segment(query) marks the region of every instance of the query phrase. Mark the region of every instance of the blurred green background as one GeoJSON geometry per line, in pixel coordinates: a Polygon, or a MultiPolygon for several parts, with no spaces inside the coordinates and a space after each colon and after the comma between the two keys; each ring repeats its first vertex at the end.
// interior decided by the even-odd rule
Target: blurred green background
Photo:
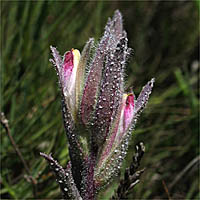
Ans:
{"type": "MultiPolygon", "coordinates": [[[[146,152],[141,163],[141,168],[146,168],[140,183],[130,192],[129,199],[196,199],[200,198],[198,178],[199,174],[199,141],[198,130],[199,96],[198,89],[199,67],[199,24],[198,20],[199,10],[199,1],[179,2],[162,2],[158,1],[144,2],[114,2],[100,1],[96,2],[60,1],[1,1],[1,109],[8,119],[12,135],[29,167],[32,175],[37,182],[37,199],[57,199],[61,197],[58,185],[45,160],[39,156],[39,152],[52,153],[64,167],[69,159],[61,113],[61,105],[56,73],[49,61],[51,54],[49,49],[50,45],[56,46],[61,54],[72,48],[82,49],[89,37],[93,37],[98,40],[102,34],[108,17],[113,15],[115,9],[120,9],[124,19],[124,26],[127,31],[129,40],[129,46],[134,49],[134,55],[128,63],[126,73],[127,87],[132,86],[137,96],[143,85],[153,77],[157,79],[148,105],[141,116],[134,131],[126,161],[124,163],[122,171],[129,165],[134,154],[134,146],[141,141],[145,142],[146,152]]],[[[1,192],[1,199],[24,199],[33,198],[33,187],[27,179],[27,174],[22,163],[16,154],[5,130],[1,125],[1,192]]],[[[118,176],[113,183],[100,194],[99,198],[109,199],[119,180],[118,176]]]]}

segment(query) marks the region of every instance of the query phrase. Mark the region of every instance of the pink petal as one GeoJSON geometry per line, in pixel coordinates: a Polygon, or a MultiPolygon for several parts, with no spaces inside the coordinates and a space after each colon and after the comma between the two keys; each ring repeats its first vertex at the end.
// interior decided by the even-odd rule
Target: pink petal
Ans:
{"type": "Polygon", "coordinates": [[[72,50],[67,52],[66,52],[64,56],[64,63],[63,68],[64,72],[63,70],[64,74],[64,80],[68,80],[70,77],[73,70],[74,65],[73,62],[73,55],[72,50]]]}
{"type": "Polygon", "coordinates": [[[124,112],[124,118],[123,127],[124,131],[126,131],[132,121],[134,113],[134,95],[132,94],[128,94],[126,101],[126,104],[124,112]]]}

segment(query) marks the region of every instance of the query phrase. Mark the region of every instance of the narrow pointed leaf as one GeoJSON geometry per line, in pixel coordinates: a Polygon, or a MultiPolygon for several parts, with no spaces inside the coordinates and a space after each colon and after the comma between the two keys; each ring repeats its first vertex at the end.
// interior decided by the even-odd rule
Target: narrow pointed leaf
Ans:
{"type": "Polygon", "coordinates": [[[82,174],[83,170],[84,160],[84,154],[81,147],[81,144],[78,137],[75,133],[75,126],[73,122],[67,107],[65,103],[64,98],[62,98],[62,107],[64,124],[68,140],[69,144],[69,153],[72,166],[72,172],[74,179],[75,182],[79,190],[80,189],[81,189],[82,174]]]}
{"type": "Polygon", "coordinates": [[[54,65],[58,73],[59,73],[62,67],[63,63],[61,56],[60,56],[58,51],[57,51],[55,47],[50,46],[50,48],[52,52],[52,54],[54,58],[54,60],[52,59],[50,59],[50,63],[51,61],[54,65]]]}
{"type": "Polygon", "coordinates": [[[90,38],[88,42],[86,44],[81,54],[81,56],[77,71],[76,78],[76,86],[75,84],[76,90],[76,105],[78,112],[80,108],[80,103],[82,98],[83,92],[83,91],[85,84],[86,68],[89,63],[91,54],[91,49],[95,48],[94,47],[94,39],[92,38],[90,38]]]}
{"type": "Polygon", "coordinates": [[[153,85],[155,81],[154,77],[153,79],[152,77],[151,81],[150,81],[144,86],[137,99],[136,105],[135,106],[135,110],[138,115],[142,112],[145,107],[147,103],[153,87],[153,85]]]}
{"type": "Polygon", "coordinates": [[[90,70],[86,83],[83,95],[81,107],[81,114],[83,123],[86,124],[90,121],[97,101],[99,89],[103,73],[104,65],[105,65],[106,55],[115,48],[119,40],[122,35],[122,19],[121,15],[119,11],[116,11],[114,16],[112,20],[109,19],[107,25],[106,24],[104,35],[101,40],[97,48],[95,56],[91,64],[90,70]]]}
{"type": "MultiPolygon", "coordinates": [[[[116,117],[120,103],[122,99],[124,88],[123,73],[123,69],[126,62],[127,56],[127,39],[126,37],[122,37],[117,45],[115,49],[108,53],[106,57],[106,63],[103,77],[104,76],[103,80],[101,84],[100,94],[98,100],[98,102],[96,108],[94,127],[95,131],[93,132],[94,142],[98,142],[98,146],[102,146],[101,145],[105,140],[108,134],[110,126],[112,122],[116,117]]],[[[126,34],[123,35],[126,36],[126,34]]]]}
{"type": "Polygon", "coordinates": [[[70,163],[68,164],[67,169],[63,169],[63,167],[59,165],[57,161],[53,159],[54,158],[50,155],[52,154],[48,155],[41,153],[39,154],[44,157],[48,162],[56,177],[58,183],[62,192],[64,198],[67,199],[81,200],[82,199],[77,188],[72,176],[71,170],[71,166],[70,163]]]}

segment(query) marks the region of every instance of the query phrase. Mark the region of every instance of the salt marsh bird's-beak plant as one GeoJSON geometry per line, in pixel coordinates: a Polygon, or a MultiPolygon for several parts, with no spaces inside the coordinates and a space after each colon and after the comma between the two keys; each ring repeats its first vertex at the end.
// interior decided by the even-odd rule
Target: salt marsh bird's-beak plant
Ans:
{"type": "Polygon", "coordinates": [[[56,162],[51,155],[41,154],[49,163],[54,172],[61,189],[64,198],[69,199],[85,199],[83,200],[95,199],[99,190],[110,182],[118,173],[126,154],[131,134],[139,115],[147,103],[154,83],[154,79],[148,82],[143,88],[137,99],[132,91],[127,93],[124,90],[124,73],[125,65],[130,54],[131,50],[127,45],[128,40],[126,32],[123,29],[121,13],[117,10],[112,19],[108,19],[104,34],[99,43],[94,45],[94,39],[91,38],[86,44],[81,54],[78,50],[74,49],[67,52],[61,57],[55,47],[50,46],[54,58],[50,60],[56,68],[58,76],[62,99],[62,109],[64,124],[69,145],[69,150],[70,160],[64,169],[56,162]]]}

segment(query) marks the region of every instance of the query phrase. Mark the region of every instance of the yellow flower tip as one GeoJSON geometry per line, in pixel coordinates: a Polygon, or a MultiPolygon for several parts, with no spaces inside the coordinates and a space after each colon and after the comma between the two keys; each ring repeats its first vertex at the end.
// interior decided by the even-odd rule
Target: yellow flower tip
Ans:
{"type": "Polygon", "coordinates": [[[128,96],[129,95],[125,93],[124,95],[123,93],[123,99],[126,99],[128,96]]]}
{"type": "Polygon", "coordinates": [[[80,53],[80,51],[76,49],[71,48],[73,49],[71,50],[73,54],[73,59],[74,67],[77,67],[81,56],[80,53]]]}
{"type": "Polygon", "coordinates": [[[127,96],[129,96],[133,95],[133,93],[128,93],[127,96]]]}

